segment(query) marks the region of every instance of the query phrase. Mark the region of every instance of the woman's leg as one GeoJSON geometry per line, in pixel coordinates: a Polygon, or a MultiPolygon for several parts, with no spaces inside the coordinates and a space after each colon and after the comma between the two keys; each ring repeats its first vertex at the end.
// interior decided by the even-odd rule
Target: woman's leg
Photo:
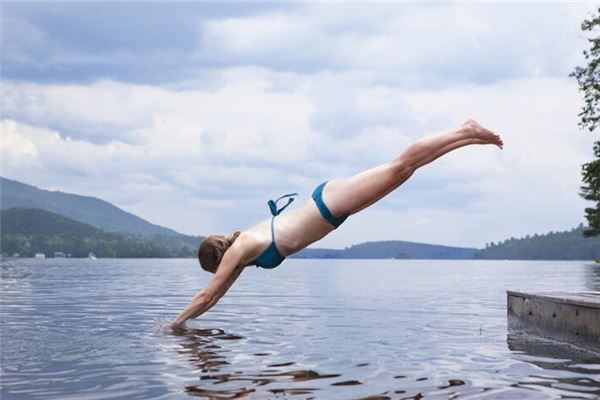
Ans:
{"type": "Polygon", "coordinates": [[[494,144],[501,148],[503,144],[499,136],[481,126],[474,121],[469,120],[457,129],[447,132],[422,138],[410,146],[400,155],[395,159],[389,162],[361,172],[349,178],[333,179],[325,186],[323,193],[323,200],[333,215],[337,217],[345,214],[353,214],[371,205],[398,187],[412,175],[415,170],[429,163],[450,151],[472,144],[494,144]]]}

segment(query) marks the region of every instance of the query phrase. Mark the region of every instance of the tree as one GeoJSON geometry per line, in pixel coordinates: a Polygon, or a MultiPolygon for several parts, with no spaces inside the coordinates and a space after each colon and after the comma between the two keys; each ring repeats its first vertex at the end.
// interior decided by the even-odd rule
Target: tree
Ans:
{"type": "MultiPolygon", "coordinates": [[[[583,66],[577,66],[570,75],[577,79],[579,86],[579,91],[583,92],[584,104],[582,111],[577,115],[581,118],[579,124],[580,128],[594,132],[600,123],[600,34],[594,30],[600,27],[600,6],[597,15],[583,21],[581,27],[582,31],[591,33],[593,37],[587,38],[592,46],[583,52],[587,65],[583,66]]],[[[585,208],[585,215],[589,226],[582,234],[587,237],[600,235],[600,140],[594,143],[594,155],[596,159],[582,165],[582,184],[580,194],[584,199],[596,203],[591,207],[585,208]]]]}

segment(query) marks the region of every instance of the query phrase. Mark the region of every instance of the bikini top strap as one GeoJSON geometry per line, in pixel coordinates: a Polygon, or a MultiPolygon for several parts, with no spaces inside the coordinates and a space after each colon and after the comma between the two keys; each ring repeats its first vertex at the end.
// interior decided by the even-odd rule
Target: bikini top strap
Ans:
{"type": "Polygon", "coordinates": [[[274,217],[280,214],[283,210],[289,206],[298,195],[298,193],[289,193],[291,194],[287,194],[280,197],[275,200],[269,200],[268,203],[271,213],[274,217]],[[284,198],[288,198],[288,200],[286,204],[282,207],[278,209],[277,207],[277,203],[281,200],[286,199],[284,198]]]}
{"type": "Polygon", "coordinates": [[[271,237],[273,243],[275,241],[274,232],[274,221],[275,217],[274,215],[271,219],[271,237]]]}
{"type": "Polygon", "coordinates": [[[292,193],[281,196],[275,200],[269,200],[268,203],[272,215],[271,224],[271,236],[274,243],[274,220],[276,216],[280,214],[283,210],[289,206],[298,195],[298,193],[292,193]],[[282,207],[278,209],[276,204],[281,200],[286,199],[284,198],[288,198],[287,203],[282,207]]]}

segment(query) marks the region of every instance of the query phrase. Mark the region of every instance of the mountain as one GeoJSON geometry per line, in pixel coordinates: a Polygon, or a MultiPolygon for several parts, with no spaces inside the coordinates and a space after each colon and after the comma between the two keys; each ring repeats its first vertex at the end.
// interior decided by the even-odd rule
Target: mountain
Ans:
{"type": "Polygon", "coordinates": [[[378,241],[376,242],[368,242],[355,245],[349,247],[344,250],[345,257],[350,258],[412,258],[445,259],[468,259],[472,258],[477,249],[473,248],[452,247],[448,246],[427,244],[402,241],[378,241]]]}
{"type": "Polygon", "coordinates": [[[108,232],[118,232],[142,235],[154,235],[175,236],[179,235],[175,230],[153,224],[135,215],[125,211],[101,199],[56,191],[50,191],[9,179],[0,177],[0,209],[4,210],[16,207],[41,209],[53,212],[74,220],[86,223],[108,232]]]}
{"type": "Polygon", "coordinates": [[[58,214],[39,209],[19,208],[11,208],[11,209],[0,211],[0,233],[8,235],[12,234],[21,235],[58,235],[91,236],[101,234],[101,230],[90,225],[66,218],[58,214]]]}
{"type": "Polygon", "coordinates": [[[324,258],[347,259],[457,259],[471,259],[478,249],[474,248],[455,247],[411,242],[405,241],[377,241],[362,243],[348,247],[342,250],[312,248],[303,250],[291,257],[298,258],[324,258]]]}
{"type": "Polygon", "coordinates": [[[593,237],[587,238],[583,236],[584,226],[580,226],[569,231],[557,232],[552,232],[540,235],[536,234],[532,236],[528,235],[523,238],[511,238],[497,244],[491,243],[474,255],[474,258],[481,259],[510,259],[533,260],[592,260],[600,258],[600,237],[593,237]]]}
{"type": "Polygon", "coordinates": [[[0,211],[0,252],[4,255],[11,255],[18,252],[22,257],[31,257],[36,253],[42,253],[52,257],[56,251],[76,257],[87,257],[90,251],[99,257],[141,258],[148,257],[164,258],[183,257],[194,257],[200,238],[185,236],[146,236],[105,232],[88,224],[83,223],[46,210],[26,208],[13,208],[0,211]]]}

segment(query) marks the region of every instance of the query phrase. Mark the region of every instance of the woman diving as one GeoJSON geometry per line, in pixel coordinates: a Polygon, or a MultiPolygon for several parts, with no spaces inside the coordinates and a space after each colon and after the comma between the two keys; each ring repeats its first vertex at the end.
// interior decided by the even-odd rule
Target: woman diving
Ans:
{"type": "Polygon", "coordinates": [[[341,225],[347,217],[360,211],[373,204],[401,185],[419,168],[453,150],[472,144],[491,144],[502,148],[503,144],[501,137],[470,119],[458,127],[450,131],[422,138],[410,146],[396,158],[389,162],[361,172],[351,177],[334,179],[321,183],[313,192],[311,198],[300,208],[280,215],[281,211],[290,204],[295,193],[283,196],[276,201],[269,201],[272,218],[244,231],[237,231],[229,235],[209,235],[199,245],[198,258],[202,268],[215,274],[213,278],[190,302],[171,324],[173,328],[182,326],[186,321],[197,317],[212,307],[227,291],[247,266],[255,265],[265,268],[275,268],[288,256],[319,240],[341,225]],[[277,203],[282,200],[288,201],[278,210],[277,203]]]}

